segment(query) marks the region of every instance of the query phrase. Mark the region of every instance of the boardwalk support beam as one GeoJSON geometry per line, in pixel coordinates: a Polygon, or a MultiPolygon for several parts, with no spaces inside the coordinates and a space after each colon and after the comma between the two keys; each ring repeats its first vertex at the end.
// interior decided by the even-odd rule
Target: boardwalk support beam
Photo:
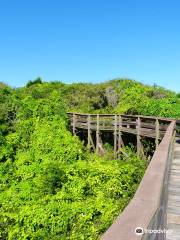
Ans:
{"type": "Polygon", "coordinates": [[[99,114],[97,114],[97,122],[96,127],[97,125],[96,132],[96,152],[98,155],[99,151],[99,141],[100,143],[99,138],[100,137],[99,134],[100,134],[99,129],[99,114]]]}
{"type": "Polygon", "coordinates": [[[156,137],[155,141],[156,147],[157,148],[159,144],[159,122],[158,118],[156,118],[155,129],[156,133],[156,137]]]}
{"type": "Polygon", "coordinates": [[[121,148],[124,144],[122,138],[122,118],[120,114],[119,116],[119,121],[118,136],[118,152],[119,152],[121,148]]]}
{"type": "Polygon", "coordinates": [[[90,151],[91,145],[91,135],[90,122],[90,113],[88,116],[88,142],[87,146],[90,151]]]}
{"type": "Polygon", "coordinates": [[[140,131],[141,125],[141,121],[140,117],[138,117],[137,122],[137,152],[138,156],[140,156],[141,146],[141,140],[140,131]]]}
{"type": "Polygon", "coordinates": [[[114,158],[118,157],[117,156],[117,115],[114,115],[114,158]]]}
{"type": "Polygon", "coordinates": [[[68,113],[71,128],[74,135],[75,135],[82,130],[87,132],[87,145],[88,149],[92,150],[98,154],[104,154],[103,143],[101,137],[101,133],[113,134],[114,148],[114,156],[116,159],[121,151],[121,147],[124,146],[122,135],[124,133],[132,134],[136,136],[137,140],[137,152],[139,156],[143,157],[144,153],[143,152],[142,138],[147,137],[153,139],[155,139],[156,147],[157,148],[167,129],[169,125],[172,121],[172,119],[159,118],[155,117],[143,116],[112,114],[88,114],[72,113],[68,113]]]}
{"type": "Polygon", "coordinates": [[[76,115],[77,114],[73,113],[73,134],[76,135],[76,115]]]}

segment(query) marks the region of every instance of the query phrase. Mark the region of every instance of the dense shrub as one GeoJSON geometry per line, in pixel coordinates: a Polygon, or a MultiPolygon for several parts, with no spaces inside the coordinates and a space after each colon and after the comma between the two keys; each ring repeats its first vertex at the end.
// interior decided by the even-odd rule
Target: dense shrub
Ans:
{"type": "Polygon", "coordinates": [[[42,84],[42,79],[40,77],[36,78],[36,79],[32,81],[30,80],[26,85],[26,87],[29,87],[36,84],[42,84]]]}
{"type": "MultiPolygon", "coordinates": [[[[144,172],[145,167],[145,163],[131,152],[128,159],[106,161],[94,155],[85,154],[82,145],[76,137],[72,137],[65,127],[63,122],[56,118],[51,120],[36,121],[34,125],[34,129],[31,134],[28,147],[23,145],[19,147],[13,160],[9,159],[0,163],[0,185],[1,189],[0,200],[2,204],[0,209],[1,223],[0,227],[1,233],[1,238],[14,239],[97,239],[112,222],[112,221],[127,204],[130,199],[133,195],[144,172]]],[[[14,144],[14,140],[11,136],[8,140],[8,144],[14,144]]]]}
{"type": "Polygon", "coordinates": [[[1,206],[0,210],[1,224],[0,226],[1,238],[6,239],[97,239],[100,235],[112,222],[112,221],[126,205],[133,195],[144,172],[145,166],[144,162],[129,150],[129,159],[106,161],[96,156],[85,152],[84,148],[77,137],[73,137],[67,129],[63,117],[57,114],[53,116],[50,115],[50,110],[45,111],[47,104],[43,103],[42,112],[37,111],[38,105],[36,107],[31,98],[24,101],[22,105],[26,103],[19,114],[19,120],[16,126],[16,132],[10,134],[6,137],[6,141],[1,156],[0,171],[0,185],[1,191],[0,198],[1,206]],[[31,113],[27,114],[29,108],[28,103],[32,105],[31,113]]]}

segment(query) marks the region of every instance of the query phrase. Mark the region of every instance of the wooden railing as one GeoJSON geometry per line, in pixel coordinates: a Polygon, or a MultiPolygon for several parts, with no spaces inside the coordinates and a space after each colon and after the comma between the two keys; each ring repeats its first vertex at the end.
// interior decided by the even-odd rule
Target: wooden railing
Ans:
{"type": "Polygon", "coordinates": [[[128,133],[136,135],[137,139],[137,152],[139,153],[141,150],[141,137],[154,138],[156,143],[156,148],[158,146],[159,142],[163,137],[168,127],[172,120],[173,119],[168,119],[155,117],[143,116],[126,115],[120,114],[88,114],[72,113],[68,113],[70,124],[74,135],[78,129],[88,130],[88,138],[87,140],[88,144],[88,148],[93,148],[97,153],[100,151],[101,143],[100,132],[112,132],[114,136],[114,154],[117,155],[117,153],[120,149],[122,145],[122,133],[128,133]],[[91,134],[94,130],[96,133],[96,140],[94,144],[91,134]]]}
{"type": "Polygon", "coordinates": [[[167,129],[166,133],[158,147],[155,152],[135,195],[128,205],[122,213],[102,237],[102,240],[141,240],[139,239],[148,240],[155,240],[153,239],[161,240],[165,239],[165,233],[152,233],[152,230],[158,230],[163,231],[166,226],[166,213],[167,193],[168,171],[169,161],[171,157],[171,152],[174,135],[175,121],[172,121],[167,129]],[[140,228],[144,231],[149,229],[151,233],[145,232],[142,235],[138,235],[134,232],[136,228],[140,228]]]}
{"type": "Polygon", "coordinates": [[[169,124],[172,120],[163,118],[159,118],[153,117],[129,115],[109,114],[86,114],[72,113],[68,113],[68,114],[74,133],[76,128],[86,129],[90,128],[90,130],[92,130],[96,131],[97,129],[101,131],[110,131],[119,130],[125,132],[129,132],[134,134],[138,134],[139,131],[140,135],[154,138],[159,137],[157,138],[162,139],[169,124]]]}
{"type": "Polygon", "coordinates": [[[141,116],[122,115],[112,114],[90,114],[68,113],[71,127],[75,135],[77,129],[88,130],[88,139],[92,131],[96,131],[96,145],[98,142],[100,131],[109,132],[109,131],[114,133],[114,145],[118,142],[118,146],[120,146],[119,141],[123,132],[137,135],[137,150],[142,136],[154,138],[156,142],[156,150],[140,184],[133,198],[125,209],[107,231],[103,235],[101,239],[104,240],[138,240],[142,239],[147,240],[153,240],[155,239],[162,240],[166,239],[164,233],[159,234],[145,233],[141,235],[137,235],[134,230],[138,227],[145,229],[158,230],[166,227],[166,214],[167,192],[168,172],[171,156],[172,146],[175,135],[175,129],[177,132],[177,137],[180,132],[180,120],[151,117],[141,116]]]}

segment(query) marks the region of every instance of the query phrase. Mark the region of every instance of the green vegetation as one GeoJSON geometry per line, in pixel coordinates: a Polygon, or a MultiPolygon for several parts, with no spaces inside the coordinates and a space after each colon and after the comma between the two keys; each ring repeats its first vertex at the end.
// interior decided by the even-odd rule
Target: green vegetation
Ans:
{"type": "Polygon", "coordinates": [[[121,80],[113,80],[105,83],[99,84],[79,84],[65,85],[62,89],[63,93],[68,96],[66,100],[69,111],[93,112],[106,113],[118,113],[144,115],[155,116],[174,117],[176,118],[180,117],[180,101],[179,94],[154,85],[155,86],[147,86],[132,80],[123,79],[121,80]]]}
{"type": "Polygon", "coordinates": [[[74,239],[87,239],[96,240],[105,231],[115,218],[122,211],[134,194],[146,168],[146,163],[137,156],[129,146],[125,148],[120,160],[110,160],[107,156],[101,157],[87,151],[78,137],[72,135],[68,129],[66,111],[110,113],[115,112],[134,114],[157,115],[171,117],[180,117],[180,99],[178,94],[156,86],[148,86],[129,80],[115,80],[100,84],[66,84],[58,82],[45,83],[39,78],[34,81],[30,81],[24,88],[13,89],[0,82],[0,149],[0,239],[49,239],[74,239]]]}

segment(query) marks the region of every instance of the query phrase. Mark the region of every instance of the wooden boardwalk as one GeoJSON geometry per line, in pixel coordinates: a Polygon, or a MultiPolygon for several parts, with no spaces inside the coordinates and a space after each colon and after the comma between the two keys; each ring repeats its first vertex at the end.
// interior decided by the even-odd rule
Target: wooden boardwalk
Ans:
{"type": "Polygon", "coordinates": [[[160,118],[154,117],[113,114],[90,114],[68,113],[69,121],[69,125],[75,135],[80,131],[84,133],[87,138],[87,147],[98,153],[103,149],[102,134],[110,133],[114,139],[114,156],[117,157],[123,145],[123,135],[132,134],[136,137],[136,144],[137,153],[140,154],[143,149],[142,141],[144,137],[154,139],[156,146],[155,151],[142,180],[133,198],[124,210],[105,233],[101,237],[102,240],[180,240],[180,120],[160,118]],[[138,234],[134,231],[140,227],[142,234],[138,234]],[[170,230],[166,232],[161,230],[170,230]],[[151,230],[155,230],[154,234],[151,230]],[[160,232],[155,232],[160,229],[160,232]],[[175,134],[176,138],[174,143],[175,134]]]}
{"type": "Polygon", "coordinates": [[[137,151],[139,155],[143,152],[143,148],[141,140],[144,137],[155,139],[156,147],[157,147],[164,136],[168,127],[172,120],[173,119],[168,119],[155,117],[141,116],[130,115],[114,114],[88,114],[72,113],[68,113],[70,126],[74,135],[80,130],[87,131],[87,145],[89,149],[93,149],[96,153],[100,153],[104,151],[103,146],[101,135],[103,133],[112,133],[114,140],[114,156],[116,157],[120,151],[121,147],[124,145],[122,135],[127,133],[135,135],[137,140],[137,151]],[[95,133],[96,137],[94,140],[91,133],[95,133]]]}
{"type": "Polygon", "coordinates": [[[166,240],[180,240],[180,139],[176,139],[176,142],[175,142],[173,151],[172,160],[170,167],[170,174],[168,186],[168,194],[167,213],[167,229],[169,230],[166,234],[166,240]]]}

